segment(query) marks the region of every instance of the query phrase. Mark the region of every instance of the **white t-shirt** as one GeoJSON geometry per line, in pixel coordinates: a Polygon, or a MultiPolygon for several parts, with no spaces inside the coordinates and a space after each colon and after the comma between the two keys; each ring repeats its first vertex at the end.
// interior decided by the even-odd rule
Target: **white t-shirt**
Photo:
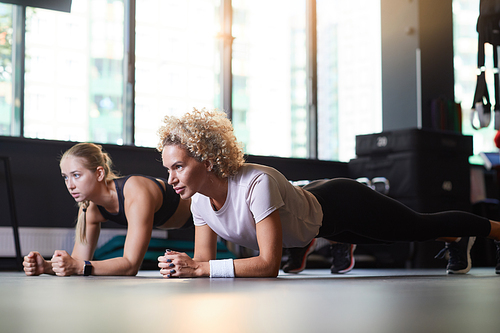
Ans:
{"type": "Polygon", "coordinates": [[[213,231],[226,240],[251,249],[259,250],[256,235],[256,224],[278,209],[282,225],[283,241],[283,247],[304,247],[317,235],[322,222],[323,215],[321,207],[315,196],[299,187],[293,186],[283,175],[273,168],[260,165],[246,163],[242,166],[237,174],[228,178],[228,191],[226,201],[220,210],[214,211],[208,197],[198,193],[192,197],[191,209],[195,226],[199,226],[207,224],[213,231]]]}

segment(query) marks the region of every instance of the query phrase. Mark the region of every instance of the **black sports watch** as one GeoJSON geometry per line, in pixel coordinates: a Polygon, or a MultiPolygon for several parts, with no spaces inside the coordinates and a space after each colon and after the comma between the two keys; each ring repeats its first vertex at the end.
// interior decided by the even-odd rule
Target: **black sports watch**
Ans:
{"type": "Polygon", "coordinates": [[[84,261],[84,270],[83,275],[86,276],[92,275],[91,274],[92,270],[92,266],[90,262],[91,261],[84,261]]]}

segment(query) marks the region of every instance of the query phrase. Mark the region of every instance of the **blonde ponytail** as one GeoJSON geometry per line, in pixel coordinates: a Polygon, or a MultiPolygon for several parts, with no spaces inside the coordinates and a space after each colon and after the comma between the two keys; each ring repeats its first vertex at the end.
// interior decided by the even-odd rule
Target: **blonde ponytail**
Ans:
{"type": "Polygon", "coordinates": [[[75,237],[76,242],[83,243],[81,244],[85,244],[87,243],[86,232],[86,212],[88,207],[90,203],[89,201],[84,201],[79,204],[79,207],[83,208],[82,209],[82,210],[79,214],[76,222],[75,237]]]}

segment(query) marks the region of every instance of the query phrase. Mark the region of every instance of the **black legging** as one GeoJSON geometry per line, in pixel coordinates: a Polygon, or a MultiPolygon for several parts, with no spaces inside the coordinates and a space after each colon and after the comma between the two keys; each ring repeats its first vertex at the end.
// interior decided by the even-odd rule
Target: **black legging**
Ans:
{"type": "Polygon", "coordinates": [[[317,237],[321,237],[334,241],[355,244],[387,244],[397,242],[422,241],[434,240],[440,237],[450,237],[475,236],[486,237],[490,232],[491,227],[488,219],[470,213],[459,211],[451,211],[429,214],[418,213],[397,201],[377,192],[354,180],[343,178],[315,181],[303,187],[317,198],[323,209],[323,224],[317,237]]]}

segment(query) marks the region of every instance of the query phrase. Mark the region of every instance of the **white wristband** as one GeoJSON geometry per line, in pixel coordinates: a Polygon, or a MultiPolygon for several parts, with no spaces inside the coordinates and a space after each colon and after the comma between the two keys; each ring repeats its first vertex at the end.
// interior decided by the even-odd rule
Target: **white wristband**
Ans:
{"type": "Polygon", "coordinates": [[[233,259],[225,259],[223,260],[211,260],[209,261],[210,267],[210,277],[213,278],[234,278],[234,272],[233,259]]]}

